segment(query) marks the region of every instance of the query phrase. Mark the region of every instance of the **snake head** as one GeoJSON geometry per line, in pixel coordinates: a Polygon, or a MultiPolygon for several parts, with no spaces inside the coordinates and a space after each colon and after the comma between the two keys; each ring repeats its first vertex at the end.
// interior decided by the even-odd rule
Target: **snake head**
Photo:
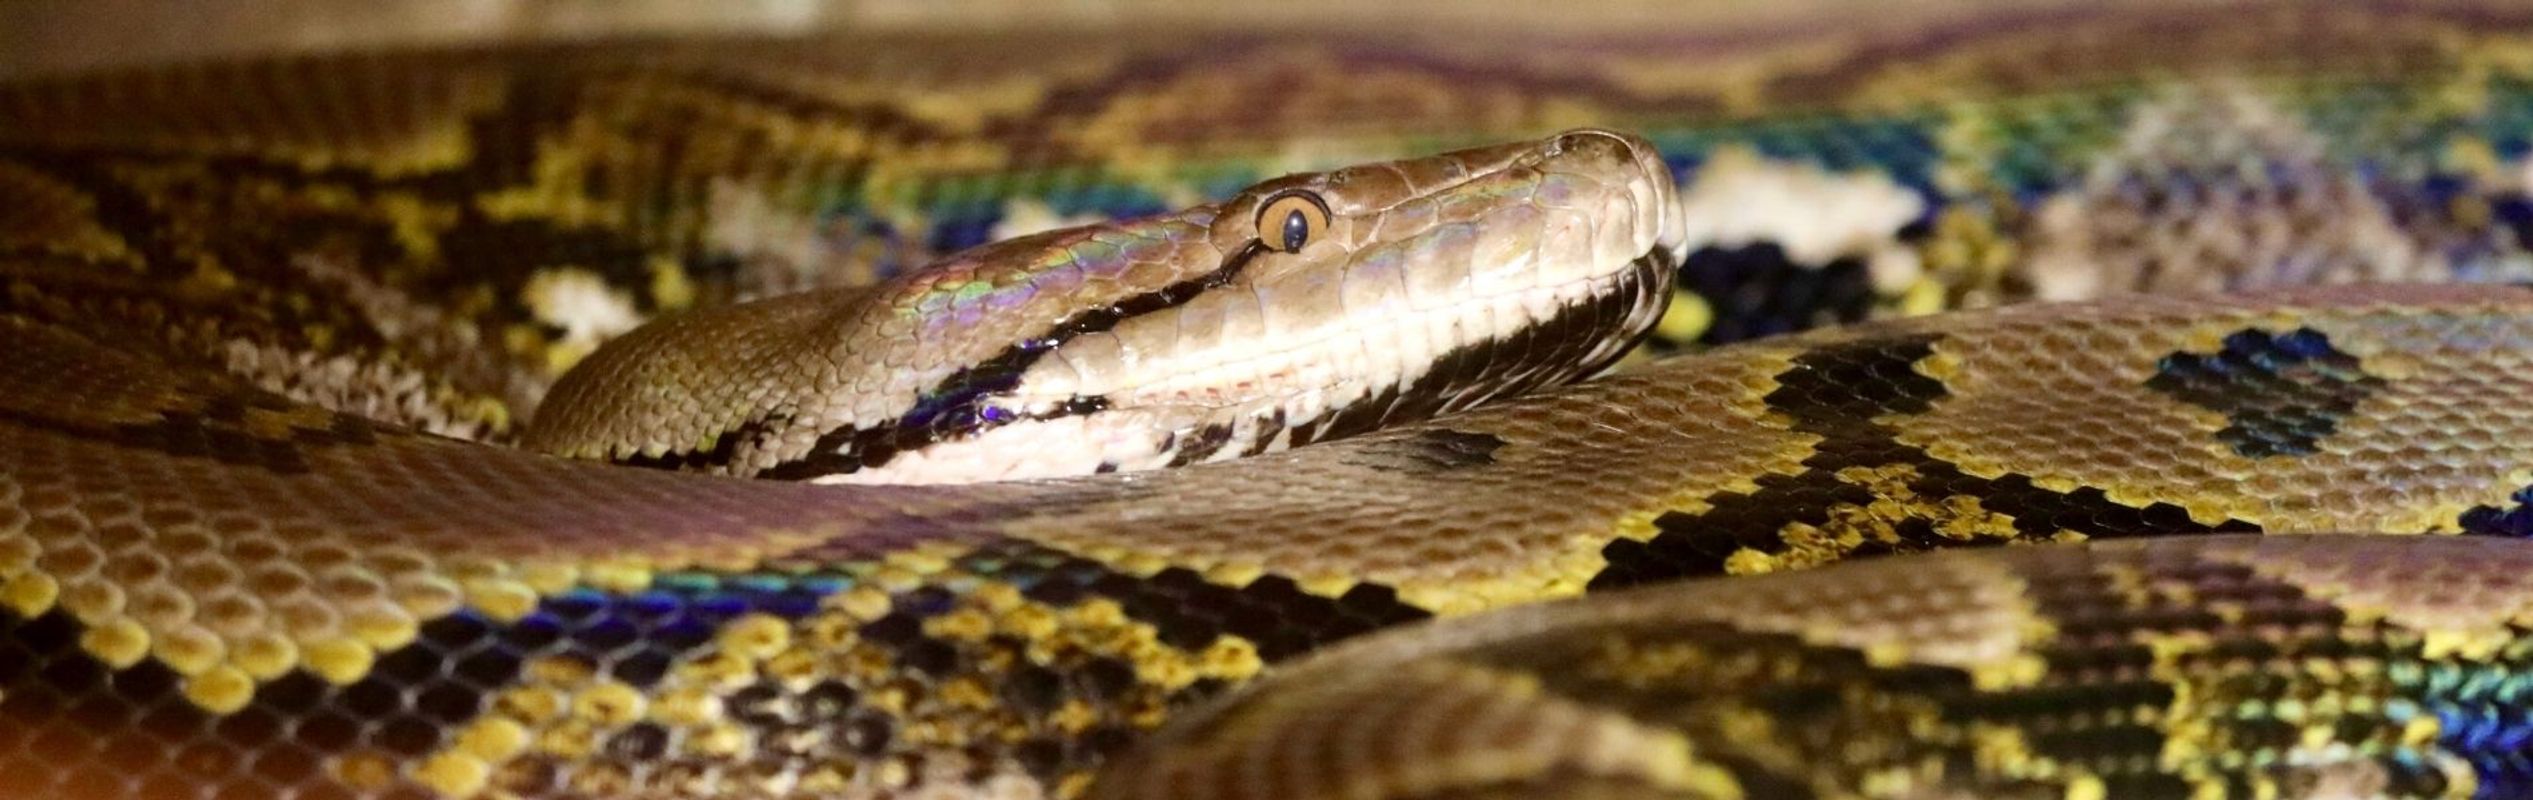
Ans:
{"type": "Polygon", "coordinates": [[[1537,140],[1271,179],[1218,203],[1154,217],[1053,231],[967,250],[864,294],[755,303],[668,324],[685,336],[636,331],[564,378],[554,397],[604,412],[550,406],[529,440],[571,454],[677,463],[739,474],[849,482],[937,482],[1069,475],[1211,462],[1344,436],[1590,375],[1614,361],[1653,325],[1667,297],[1680,241],[1673,177],[1650,144],[1629,134],[1584,129],[1537,140]],[[611,396],[575,378],[607,373],[627,389],[611,396]],[[665,355],[682,366],[662,370],[634,362],[665,355]]]}
{"type": "Polygon", "coordinates": [[[1243,284],[1288,289],[1283,308],[1307,309],[1302,303],[1352,301],[1352,310],[1453,308],[1475,299],[1612,276],[1623,266],[1656,248],[1679,249],[1676,190],[1669,170],[1651,143],[1631,134],[1583,128],[1544,139],[1282,177],[1253,186],[1225,202],[1208,231],[1218,253],[1233,254],[1256,242],[1268,251],[1244,275],[1243,284]],[[1348,291],[1325,297],[1305,289],[1334,278],[1348,291]],[[1304,234],[1297,247],[1287,247],[1296,231],[1304,234]]]}

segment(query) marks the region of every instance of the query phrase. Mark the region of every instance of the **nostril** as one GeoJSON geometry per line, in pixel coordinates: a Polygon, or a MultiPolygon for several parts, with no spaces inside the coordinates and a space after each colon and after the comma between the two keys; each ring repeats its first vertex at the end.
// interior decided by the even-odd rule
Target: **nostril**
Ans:
{"type": "Polygon", "coordinates": [[[1616,152],[1625,150],[1626,142],[1616,135],[1606,131],[1585,129],[1566,132],[1555,138],[1551,145],[1551,154],[1558,154],[1572,152],[1616,152]]]}

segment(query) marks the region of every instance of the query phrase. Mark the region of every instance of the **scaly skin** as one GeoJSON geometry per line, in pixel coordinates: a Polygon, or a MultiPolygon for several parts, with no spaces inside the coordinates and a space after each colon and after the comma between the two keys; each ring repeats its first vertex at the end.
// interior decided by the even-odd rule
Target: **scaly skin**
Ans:
{"type": "MultiPolygon", "coordinates": [[[[5,712],[17,796],[165,796],[202,786],[427,786],[448,793],[648,790],[689,797],[945,783],[1078,788],[1085,769],[1178,709],[1316,645],[1384,625],[1674,577],[1804,566],[1856,553],[2211,530],[2515,530],[2523,514],[2510,498],[2533,467],[2533,420],[2515,412],[2532,383],[2533,290],[2362,287],[2245,299],[2143,299],[2087,306],[2025,306],[1734,347],[1402,430],[1221,464],[1116,479],[935,489],[746,482],[556,460],[405,433],[311,410],[48,328],[12,323],[3,438],[10,607],[5,712]]],[[[1772,765],[1756,763],[1735,780],[1771,786],[1772,765]]]]}
{"type": "MultiPolygon", "coordinates": [[[[2511,577],[2533,465],[2522,402],[2533,296],[2514,288],[2366,288],[2017,307],[1741,345],[1393,433],[1156,475],[958,488],[808,487],[564,462],[412,431],[510,441],[562,368],[652,313],[873,276],[1058,215],[1190,207],[1271,175],[1597,125],[1642,131],[1682,168],[1687,247],[1671,337],[1714,340],[1888,312],[2140,289],[2230,289],[2375,277],[2478,280],[2524,276],[2525,18],[2512,9],[2266,6],[2019,13],[1969,21],[1847,14],[1802,41],[1650,29],[1623,38],[1124,34],[1113,50],[1001,37],[640,45],[368,56],[45,78],[0,87],[0,713],[0,794],[13,797],[720,796],[1085,793],[1097,766],[1176,714],[1310,648],[1384,626],[1671,578],[1800,568],[1871,553],[2214,530],[2476,532],[2490,541],[2373,543],[2447,570],[2393,571],[2373,594],[2233,568],[2163,580],[2158,565],[2268,560],[2236,543],[2179,538],[2146,554],[2000,550],[1752,585],[1810,615],[1975,620],[2094,590],[2172,614],[2119,614],[1965,653],[1940,649],[1941,631],[1771,639],[1803,617],[1641,633],[1748,649],[1716,666],[1825,663],[1823,683],[1760,668],[1747,692],[1689,699],[1696,717],[1621,725],[1555,690],[1525,696],[1613,745],[1585,767],[1328,740],[1341,759],[1244,767],[1226,751],[1156,749],[1134,764],[1236,790],[1258,769],[1317,769],[1337,780],[1431,767],[1392,794],[1607,789],[1644,776],[1742,796],[2008,792],[2182,794],[2201,786],[2384,787],[2384,793],[2509,795],[2520,758],[2511,577]],[[2237,633],[2268,609],[2195,589],[2244,588],[2313,623],[2237,633]],[[1967,592],[1908,592],[1951,572],[2028,577],[1967,592]],[[2030,705],[1962,722],[1963,683],[2030,705]],[[1895,582],[1871,604],[1838,594],[1858,574],[1895,582]],[[1834,682],[1836,709],[1769,703],[1834,682]],[[1644,742],[1676,760],[1641,770],[1617,759],[1644,742]],[[2412,588],[2464,597],[2385,611],[2412,588]],[[2079,637],[2108,661],[2051,660],[2079,637]]],[[[1395,669],[1401,699],[1458,686],[1471,710],[1520,705],[1526,689],[1445,668],[1395,669]]],[[[1548,659],[1495,666],[1565,680],[1548,659]]]]}
{"type": "Polygon", "coordinates": [[[1664,587],[1366,637],[1286,669],[1228,702],[1187,716],[1103,779],[1094,798],[1481,797],[1628,798],[1851,797],[2520,797],[2531,787],[2521,745],[2523,675],[2533,659],[2521,627],[2532,612],[2523,578],[2533,551],[2506,539],[2327,536],[2167,539],[1875,560],[1802,573],[1664,587]]]}

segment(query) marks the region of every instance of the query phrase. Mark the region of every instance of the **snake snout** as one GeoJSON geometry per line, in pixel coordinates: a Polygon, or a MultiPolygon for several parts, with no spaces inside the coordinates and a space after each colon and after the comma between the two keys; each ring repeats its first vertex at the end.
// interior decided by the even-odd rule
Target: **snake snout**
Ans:
{"type": "Polygon", "coordinates": [[[1636,149],[1644,141],[1630,134],[1598,128],[1571,129],[1552,139],[1550,151],[1552,155],[1573,152],[1582,152],[1594,147],[1611,148],[1613,152],[1629,152],[1636,149]]]}
{"type": "Polygon", "coordinates": [[[1668,251],[1676,258],[1683,255],[1683,226],[1680,222],[1675,175],[1656,147],[1648,140],[1635,134],[1599,128],[1580,128],[1561,133],[1551,139],[1545,151],[1547,155],[1569,157],[1599,155],[1614,162],[1632,165],[1635,174],[1632,183],[1638,195],[1638,224],[1654,233],[1650,238],[1655,248],[1668,251]]]}
{"type": "Polygon", "coordinates": [[[1548,151],[1550,155],[1604,153],[1631,161],[1648,177],[1666,177],[1671,173],[1655,146],[1649,141],[1635,134],[1597,128],[1583,128],[1566,131],[1552,139],[1548,151]]]}

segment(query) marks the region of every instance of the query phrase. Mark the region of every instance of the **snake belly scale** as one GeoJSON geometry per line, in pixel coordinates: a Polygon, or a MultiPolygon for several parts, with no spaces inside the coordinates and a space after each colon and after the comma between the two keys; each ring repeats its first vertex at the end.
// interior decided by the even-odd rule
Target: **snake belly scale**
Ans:
{"type": "Polygon", "coordinates": [[[54,798],[1133,796],[1370,797],[2522,796],[2530,790],[2524,533],[2533,530],[2533,348],[2532,186],[2533,18],[2501,5],[2144,5],[1824,19],[1798,43],[1758,28],[1484,36],[1122,33],[1103,47],[1018,47],[1029,35],[620,43],[276,58],[14,78],[0,88],[0,796],[54,798]],[[1678,257],[1655,346],[1699,351],[1388,431],[1162,472],[956,486],[817,486],[555,459],[512,448],[563,370],[649,317],[829,285],[868,284],[944,254],[1082,220],[1200,208],[1282,174],[1542,137],[1582,125],[1642,131],[1681,181],[1662,249],[1678,257]],[[1867,320],[2030,299],[2088,301],[1867,320]]]}

